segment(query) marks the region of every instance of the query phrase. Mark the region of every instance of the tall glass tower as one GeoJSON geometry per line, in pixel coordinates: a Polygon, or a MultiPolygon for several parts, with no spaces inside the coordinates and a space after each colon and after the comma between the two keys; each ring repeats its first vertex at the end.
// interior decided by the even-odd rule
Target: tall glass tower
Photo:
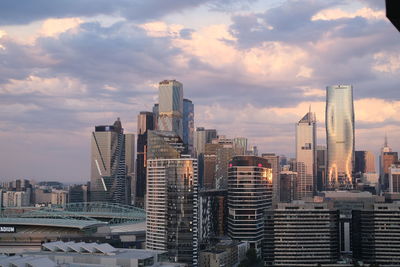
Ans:
{"type": "Polygon", "coordinates": [[[327,140],[327,182],[326,189],[330,190],[337,189],[352,189],[352,178],[354,162],[354,149],[355,145],[354,122],[353,88],[351,85],[350,85],[336,85],[326,87],[326,110],[325,117],[327,140]]]}
{"type": "Polygon", "coordinates": [[[165,80],[159,83],[159,88],[158,125],[158,129],[162,131],[172,131],[174,132],[183,139],[183,84],[175,80],[165,80]]]}

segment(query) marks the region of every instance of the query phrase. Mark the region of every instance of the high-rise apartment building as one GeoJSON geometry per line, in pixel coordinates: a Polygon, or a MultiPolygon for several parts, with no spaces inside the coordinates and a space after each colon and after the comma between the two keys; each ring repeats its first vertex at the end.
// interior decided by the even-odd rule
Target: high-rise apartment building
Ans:
{"type": "Polygon", "coordinates": [[[91,139],[91,172],[90,195],[91,201],[110,202],[125,204],[130,204],[131,188],[129,177],[127,177],[126,152],[126,141],[121,122],[118,117],[116,122],[112,125],[106,126],[96,126],[91,139]]]}
{"type": "Polygon", "coordinates": [[[147,215],[146,245],[148,249],[161,250],[166,250],[170,259],[174,261],[186,263],[190,266],[197,266],[197,249],[198,245],[197,214],[198,210],[197,179],[197,159],[183,157],[184,145],[180,137],[173,132],[157,131],[148,131],[148,140],[147,181],[146,207],[147,215]]]}
{"type": "Polygon", "coordinates": [[[310,110],[296,125],[296,141],[297,187],[297,192],[296,194],[299,199],[313,197],[315,189],[314,187],[316,182],[316,119],[315,114],[311,112],[311,107],[310,110]]]}
{"type": "Polygon", "coordinates": [[[280,191],[279,187],[280,183],[280,158],[279,156],[274,154],[275,153],[262,153],[262,158],[266,159],[269,164],[271,165],[272,171],[272,176],[273,192],[272,196],[274,202],[279,202],[280,196],[280,191]]]}
{"type": "Polygon", "coordinates": [[[354,148],[355,146],[354,123],[353,89],[353,87],[349,85],[338,85],[336,86],[328,86],[326,90],[326,110],[325,117],[327,140],[327,183],[326,188],[330,190],[335,189],[351,189],[353,185],[354,148]]]}
{"type": "Polygon", "coordinates": [[[136,177],[134,193],[135,197],[135,205],[139,207],[144,207],[145,196],[146,188],[146,174],[147,158],[148,136],[148,131],[155,130],[155,116],[153,112],[140,112],[137,119],[137,145],[136,168],[136,177]]]}
{"type": "Polygon", "coordinates": [[[164,80],[159,83],[159,95],[158,118],[158,129],[162,131],[172,131],[176,133],[183,141],[183,84],[175,80],[164,80]]]}
{"type": "Polygon", "coordinates": [[[279,187],[280,193],[279,195],[280,197],[279,201],[289,203],[293,201],[298,199],[297,194],[297,180],[298,180],[297,176],[297,172],[289,171],[281,171],[280,174],[280,183],[279,187]]]}
{"type": "Polygon", "coordinates": [[[272,204],[272,172],[271,165],[263,158],[252,156],[236,156],[229,162],[228,189],[228,236],[235,240],[246,241],[250,242],[250,248],[254,248],[260,256],[264,237],[265,219],[265,214],[272,204]]]}
{"type": "Polygon", "coordinates": [[[183,99],[183,141],[186,146],[187,146],[188,154],[194,156],[194,105],[191,100],[187,99],[183,99]]]}

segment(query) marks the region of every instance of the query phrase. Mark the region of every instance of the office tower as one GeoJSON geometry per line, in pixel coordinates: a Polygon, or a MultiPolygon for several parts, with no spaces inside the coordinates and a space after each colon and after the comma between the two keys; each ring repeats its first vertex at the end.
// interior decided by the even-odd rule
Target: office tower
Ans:
{"type": "Polygon", "coordinates": [[[327,140],[327,184],[326,188],[330,190],[337,189],[351,189],[353,184],[352,177],[354,162],[354,148],[355,144],[354,125],[353,89],[353,87],[349,85],[339,85],[335,86],[328,86],[326,90],[326,112],[325,117],[327,140]]]}
{"type": "Polygon", "coordinates": [[[400,203],[377,203],[369,207],[353,211],[353,236],[353,255],[356,260],[361,261],[367,264],[379,264],[379,266],[398,266],[400,261],[400,234],[399,230],[400,220],[400,203]]]}
{"type": "Polygon", "coordinates": [[[289,203],[293,201],[298,199],[297,194],[297,180],[298,180],[297,176],[297,172],[289,171],[281,171],[280,174],[280,183],[279,187],[280,193],[279,195],[280,197],[279,201],[289,203]]]}
{"type": "Polygon", "coordinates": [[[316,165],[317,177],[316,181],[317,191],[322,191],[326,188],[323,187],[327,184],[326,181],[326,175],[327,165],[326,167],[327,161],[327,150],[325,146],[318,146],[317,144],[316,151],[316,165]]]}
{"type": "Polygon", "coordinates": [[[328,203],[278,203],[277,208],[272,211],[272,224],[267,225],[273,239],[273,248],[269,247],[270,251],[266,251],[265,258],[268,266],[312,266],[334,264],[339,260],[339,246],[338,242],[339,236],[338,225],[339,215],[339,211],[329,208],[328,203]]]}
{"type": "Polygon", "coordinates": [[[183,141],[185,145],[186,145],[188,150],[188,154],[194,156],[194,106],[191,100],[187,99],[183,99],[183,141]]]}
{"type": "Polygon", "coordinates": [[[138,116],[137,121],[137,145],[136,168],[136,177],[134,193],[135,197],[135,205],[139,207],[144,207],[145,194],[146,190],[146,174],[147,158],[148,136],[148,131],[155,129],[155,118],[154,113],[150,112],[146,112],[142,111],[138,116]]]}
{"type": "Polygon", "coordinates": [[[273,194],[273,200],[274,202],[278,202],[280,198],[279,193],[279,188],[280,168],[280,163],[279,165],[280,160],[279,156],[274,154],[275,153],[262,153],[262,158],[266,159],[269,164],[271,165],[272,171],[273,194]]]}
{"type": "Polygon", "coordinates": [[[385,141],[384,146],[381,150],[380,161],[380,178],[381,190],[383,191],[387,191],[389,187],[389,167],[393,164],[398,161],[398,154],[397,152],[393,152],[391,148],[388,145],[387,137],[385,137],[385,141]]]}
{"type": "Polygon", "coordinates": [[[152,110],[154,117],[154,130],[159,130],[158,124],[159,114],[159,104],[157,103],[153,106],[152,110]]]}
{"type": "Polygon", "coordinates": [[[233,140],[229,139],[224,136],[219,136],[218,139],[213,140],[213,143],[218,144],[216,151],[215,175],[215,187],[218,189],[227,189],[228,185],[228,168],[229,162],[235,154],[233,140]]]}
{"type": "Polygon", "coordinates": [[[147,169],[147,183],[146,208],[147,214],[146,245],[147,249],[160,250],[168,251],[168,255],[170,260],[189,264],[189,266],[197,266],[197,248],[198,244],[197,216],[197,160],[188,158],[171,158],[167,159],[149,159],[147,169]]]}
{"type": "Polygon", "coordinates": [[[200,246],[204,247],[208,247],[213,239],[220,237],[226,236],[227,232],[227,218],[228,214],[227,197],[227,190],[218,190],[213,189],[209,190],[199,190],[199,225],[198,224],[199,232],[199,240],[200,246]]]}
{"type": "Polygon", "coordinates": [[[228,207],[229,211],[228,220],[228,236],[234,240],[247,241],[250,243],[250,247],[256,250],[258,255],[261,256],[262,244],[264,237],[265,216],[266,212],[272,205],[272,172],[271,165],[263,158],[252,156],[234,156],[229,164],[228,187],[228,207]]]}
{"type": "Polygon", "coordinates": [[[233,143],[236,156],[237,155],[246,155],[248,147],[248,139],[244,137],[237,137],[233,139],[233,143]]]}
{"type": "Polygon", "coordinates": [[[110,202],[125,204],[130,204],[130,194],[128,195],[127,189],[131,188],[128,177],[127,179],[125,156],[125,139],[121,122],[118,118],[113,125],[107,126],[96,126],[91,139],[91,184],[90,191],[91,201],[110,202]]]}
{"type": "Polygon", "coordinates": [[[206,129],[203,127],[197,127],[195,132],[194,133],[194,148],[196,155],[204,154],[205,152],[205,145],[207,144],[211,144],[213,139],[217,139],[217,131],[214,129],[206,129]]]}
{"type": "Polygon", "coordinates": [[[207,189],[215,189],[216,187],[215,179],[216,173],[215,175],[216,166],[217,152],[217,148],[221,145],[217,144],[205,144],[204,161],[203,175],[202,188],[207,189]]]}
{"type": "Polygon", "coordinates": [[[183,139],[183,85],[179,82],[175,80],[164,80],[159,83],[159,95],[158,118],[158,129],[162,131],[172,131],[176,133],[179,137],[183,139]]]}
{"type": "Polygon", "coordinates": [[[296,147],[297,177],[297,197],[300,199],[306,198],[313,197],[315,188],[314,187],[316,180],[316,119],[315,114],[311,112],[311,106],[309,111],[296,125],[296,147]]]}
{"type": "Polygon", "coordinates": [[[374,173],[375,171],[375,157],[373,153],[369,151],[355,151],[355,165],[354,172],[357,173],[374,173]]]}
{"type": "Polygon", "coordinates": [[[389,193],[400,193],[400,162],[396,162],[398,163],[392,164],[389,168],[389,193]]]}

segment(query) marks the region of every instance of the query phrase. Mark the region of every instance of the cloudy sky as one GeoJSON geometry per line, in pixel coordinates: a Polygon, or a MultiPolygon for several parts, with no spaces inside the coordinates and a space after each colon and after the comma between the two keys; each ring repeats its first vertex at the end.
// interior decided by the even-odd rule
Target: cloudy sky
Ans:
{"type": "Polygon", "coordinates": [[[195,126],[214,128],[229,137],[245,136],[262,151],[294,156],[294,125],[307,111],[310,104],[317,114],[319,144],[325,144],[324,123],[325,86],[336,84],[352,84],[354,89],[356,120],[356,149],[370,150],[378,153],[387,132],[392,148],[400,152],[400,35],[385,17],[383,0],[116,0],[19,0],[1,0],[0,8],[0,181],[24,177],[39,180],[86,181],[90,175],[90,134],[96,124],[111,124],[119,116],[127,133],[136,131],[136,117],[139,111],[149,110],[157,100],[157,83],[164,79],[176,79],[184,83],[184,95],[195,103],[195,126]]]}

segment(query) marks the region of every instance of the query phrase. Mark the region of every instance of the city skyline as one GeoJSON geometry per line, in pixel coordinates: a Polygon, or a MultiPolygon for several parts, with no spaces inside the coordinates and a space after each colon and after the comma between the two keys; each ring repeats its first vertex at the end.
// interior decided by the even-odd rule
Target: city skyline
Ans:
{"type": "Polygon", "coordinates": [[[384,17],[382,1],[354,1],[325,1],[321,3],[307,0],[307,9],[299,7],[299,1],[274,1],[268,4],[257,1],[206,1],[205,5],[194,1],[177,1],[164,9],[165,14],[148,12],[153,2],[143,5],[142,14],[137,18],[122,11],[122,2],[116,1],[109,14],[107,3],[100,3],[97,12],[82,10],[79,3],[67,10],[53,6],[47,14],[32,7],[30,15],[20,20],[11,10],[16,3],[0,4],[0,75],[1,113],[0,117],[1,179],[30,178],[39,180],[86,181],[90,178],[90,134],[95,125],[108,125],[120,116],[126,133],[136,133],[136,117],[140,111],[151,111],[153,103],[157,103],[158,83],[165,79],[176,79],[184,84],[184,97],[192,100],[195,107],[195,127],[215,128],[221,134],[231,138],[242,136],[249,138],[249,144],[258,146],[260,153],[269,152],[294,157],[295,131],[293,125],[307,111],[310,104],[317,117],[317,145],[325,144],[324,112],[325,106],[325,86],[335,84],[350,84],[354,85],[356,146],[355,150],[373,151],[377,159],[386,132],[393,151],[400,151],[398,140],[400,136],[398,88],[399,59],[396,53],[400,38],[394,28],[384,17]],[[199,22],[199,18],[205,14],[209,15],[209,21],[199,22]],[[166,67],[167,62],[174,62],[174,68],[166,67]],[[69,172],[72,165],[75,173],[69,172]]]}

